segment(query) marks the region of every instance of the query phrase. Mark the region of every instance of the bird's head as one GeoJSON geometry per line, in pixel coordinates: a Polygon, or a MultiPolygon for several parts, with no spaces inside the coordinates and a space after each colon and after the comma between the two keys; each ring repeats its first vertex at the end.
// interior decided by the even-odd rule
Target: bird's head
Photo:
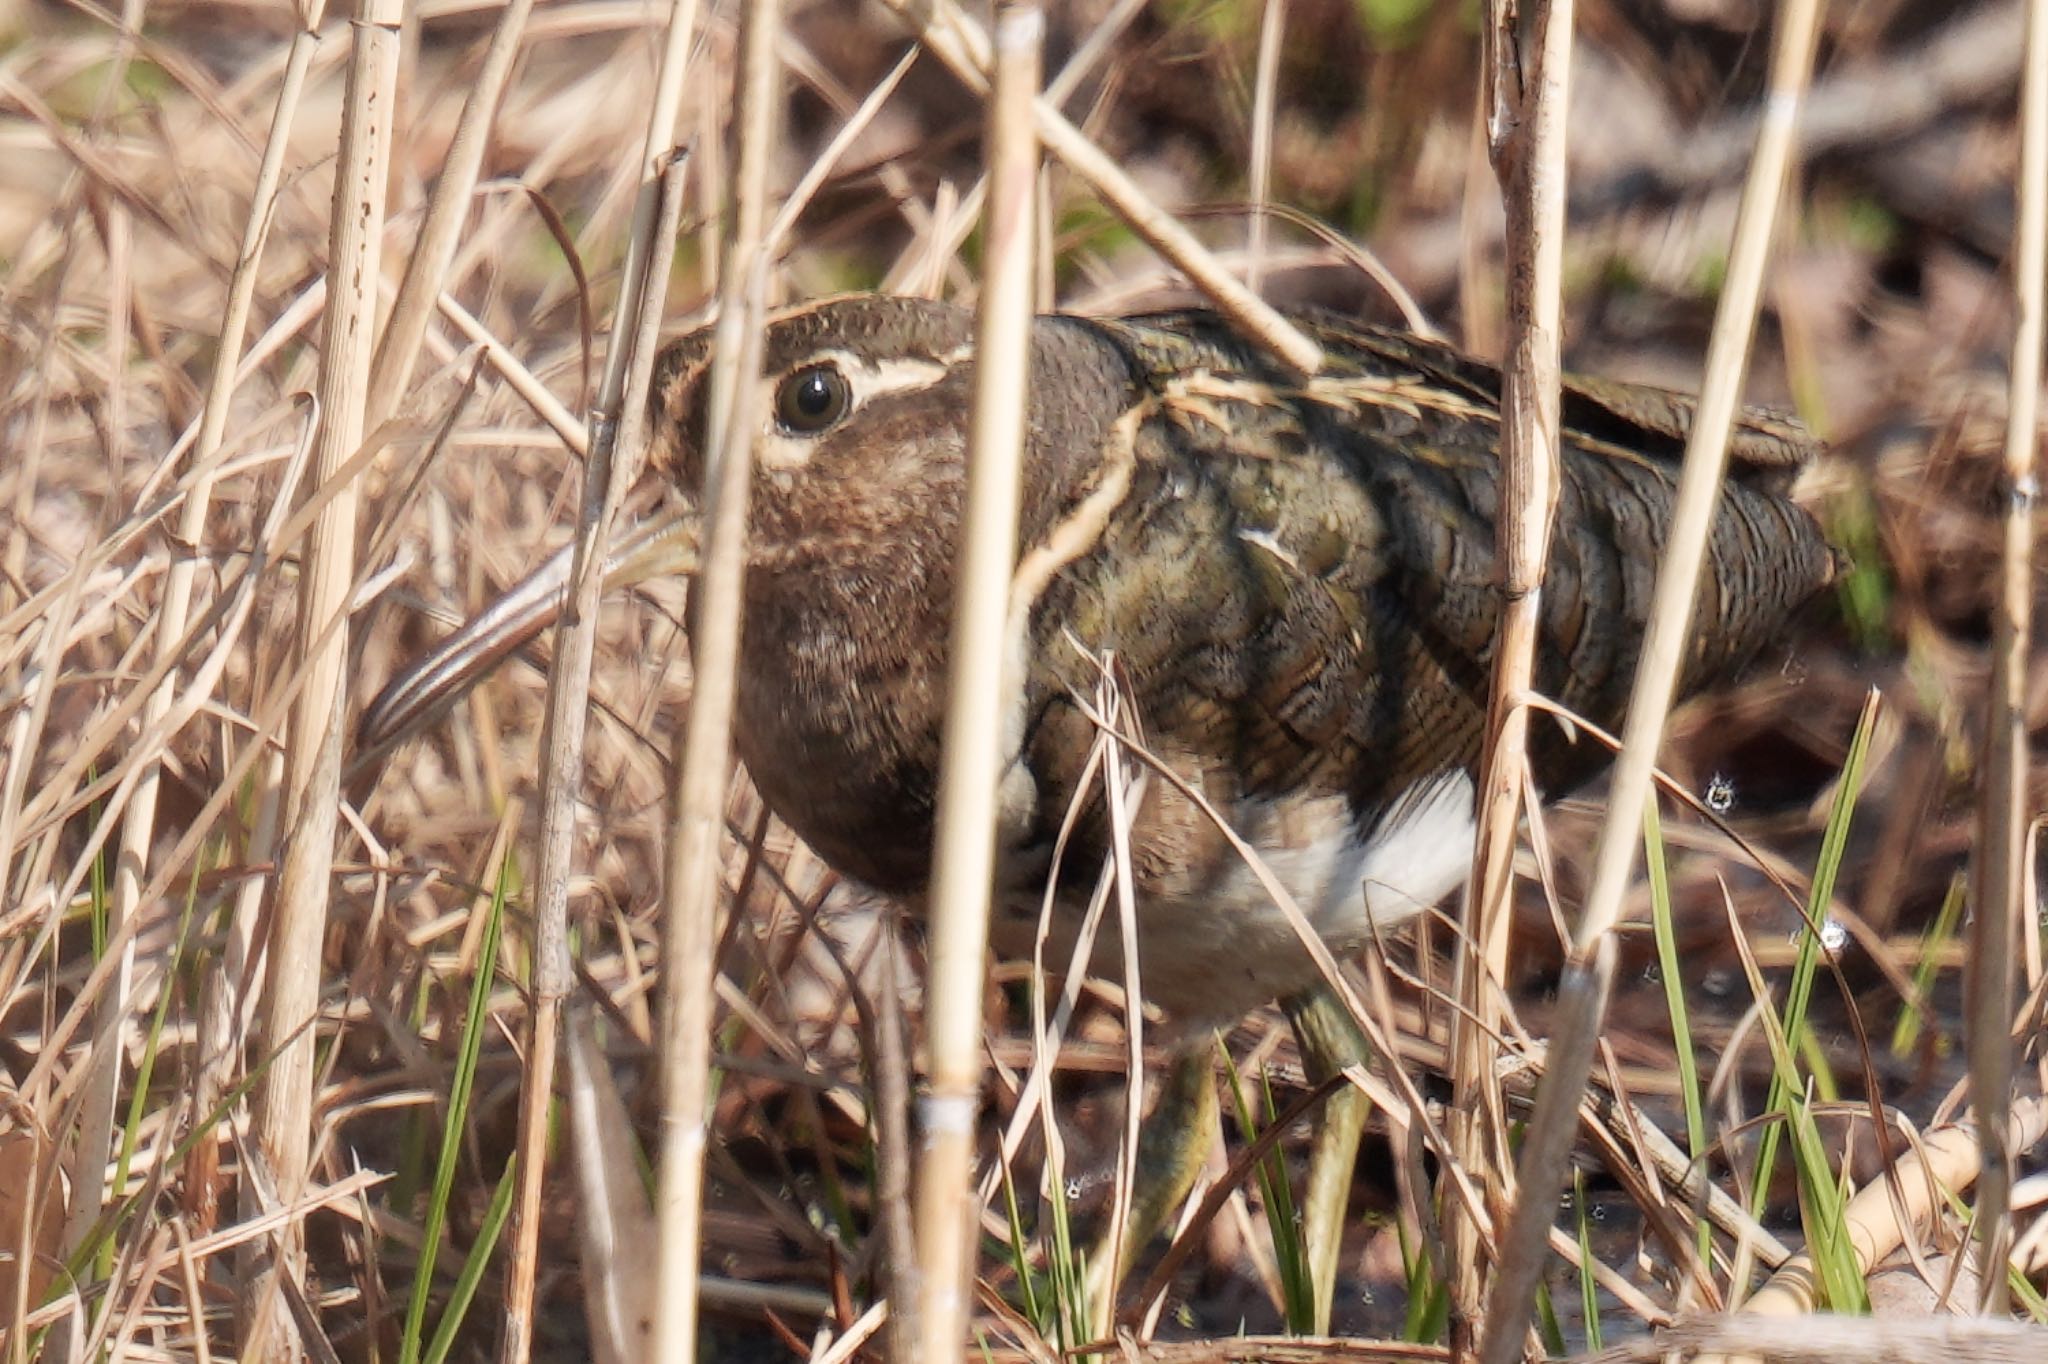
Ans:
{"type": "MultiPolygon", "coordinates": [[[[973,314],[953,304],[857,294],[803,305],[772,316],[763,337],[761,376],[740,417],[753,434],[748,556],[750,571],[854,573],[873,583],[914,579],[925,586],[949,580],[964,489],[973,380],[973,314]]],[[[657,361],[651,394],[649,459],[643,479],[667,495],[662,512],[617,535],[601,571],[606,592],[697,571],[699,511],[713,398],[716,327],[705,326],[669,344],[657,361]]],[[[1129,361],[1107,334],[1078,319],[1047,317],[1034,323],[1023,538],[1055,516],[1089,475],[1109,425],[1129,400],[1135,383],[1129,361]]],[[[558,615],[573,567],[565,549],[409,668],[366,709],[359,730],[359,750],[381,750],[439,713],[558,615]]]]}

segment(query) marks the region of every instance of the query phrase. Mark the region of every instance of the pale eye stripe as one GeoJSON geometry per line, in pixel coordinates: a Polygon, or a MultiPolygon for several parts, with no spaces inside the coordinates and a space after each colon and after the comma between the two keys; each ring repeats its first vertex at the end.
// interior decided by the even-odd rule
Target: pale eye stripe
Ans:
{"type": "Polygon", "coordinates": [[[847,379],[851,390],[847,418],[875,399],[922,391],[936,386],[951,373],[954,363],[972,353],[970,348],[962,348],[941,357],[890,357],[877,359],[838,349],[815,350],[760,388],[757,458],[765,468],[787,470],[806,466],[814,448],[814,438],[785,432],[776,416],[776,401],[781,386],[791,375],[821,364],[834,364],[847,379]]]}

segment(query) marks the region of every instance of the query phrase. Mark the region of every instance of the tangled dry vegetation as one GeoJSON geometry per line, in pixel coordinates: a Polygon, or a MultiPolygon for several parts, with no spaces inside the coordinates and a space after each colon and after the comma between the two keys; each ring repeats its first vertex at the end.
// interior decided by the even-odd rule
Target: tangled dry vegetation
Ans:
{"type": "MultiPolygon", "coordinates": [[[[348,26],[330,17],[306,66],[237,352],[222,352],[224,318],[281,92],[299,74],[282,5],[0,0],[0,1316],[10,1359],[42,1349],[200,1360],[234,1348],[240,1287],[265,1248],[302,1240],[304,1296],[288,1307],[302,1335],[339,1358],[494,1351],[513,1279],[533,1296],[534,1349],[584,1358],[585,1304],[613,1291],[578,1237],[595,1194],[550,1171],[537,1259],[499,1239],[529,1054],[526,880],[545,646],[478,690],[451,721],[369,766],[348,766],[320,946],[310,1188],[277,1204],[249,1112],[271,1064],[263,1029],[270,891],[296,840],[321,835],[282,807],[348,26]],[[224,429],[202,434],[209,384],[237,374],[224,429]]],[[[1786,1160],[1751,1188],[1774,1065],[1750,970],[1774,1018],[1808,937],[1802,908],[1836,804],[1854,796],[1794,1085],[1843,1187],[1916,1198],[1880,1171],[1965,1104],[1963,896],[1993,658],[2008,393],[2021,4],[1880,0],[1829,14],[1746,395],[1798,411],[1834,451],[1806,493],[1853,565],[1830,600],[1744,686],[1688,707],[1671,731],[1663,834],[1690,1038],[1675,1042],[1649,882],[1634,891],[1595,1092],[1616,1114],[1604,1145],[1590,1133],[1547,1282],[1561,1350],[1681,1323],[1671,1348],[1897,1358],[1975,1309],[1968,1159],[1943,1168],[1956,1197],[1868,1270],[1883,1335],[1706,1316],[1764,1279],[1695,1246],[1692,1211],[1646,1129],[1687,1145],[1678,1049],[1696,1052],[1710,1146],[1704,1165],[1773,1238],[1798,1244],[1816,1213],[1786,1160]],[[1841,776],[1872,706],[1859,790],[1841,776]]],[[[531,376],[581,428],[611,325],[667,8],[625,0],[537,7],[483,152],[480,181],[444,279],[449,300],[400,391],[372,392],[346,669],[348,706],[567,537],[582,473],[516,378],[531,376]]],[[[1374,319],[1400,320],[1360,247],[1476,354],[1502,347],[1501,199],[1474,123],[1479,21],[1462,5],[1296,0],[1284,7],[1269,137],[1255,137],[1262,11],[1256,3],[1052,5],[1047,70],[1068,115],[1237,269],[1256,188],[1285,209],[1258,258],[1264,293],[1374,319]]],[[[920,1041],[914,934],[899,977],[883,944],[889,916],[841,887],[734,782],[704,1229],[705,1358],[851,1357],[885,1288],[877,1033],[920,1041]]],[[[1581,0],[1572,108],[1565,362],[1575,370],[1691,388],[1696,383],[1754,124],[1771,9],[1739,0],[1581,0]]],[[[669,758],[690,686],[679,588],[660,585],[606,609],[569,889],[580,1035],[598,1039],[633,1123],[658,1122],[652,1065],[669,758]]],[[[1380,1119],[1353,1188],[1334,1329],[1395,1346],[1245,1344],[1283,1328],[1289,1286],[1266,1219],[1273,1187],[1236,1167],[1157,1300],[1133,1293],[1133,1356],[1159,1359],[1438,1357],[1431,1172],[1415,1123],[1380,1119]]],[[[802,212],[773,274],[786,299],[861,287],[973,298],[979,102],[921,55],[802,212]]],[[[498,7],[428,3],[400,31],[386,293],[408,261],[498,7]]],[[[878,4],[791,4],[780,37],[785,128],[771,177],[786,188],[910,49],[901,21],[878,4]]],[[[669,289],[677,328],[701,319],[716,291],[737,38],[732,5],[705,5],[681,114],[689,197],[669,289]]],[[[1055,164],[1042,302],[1081,311],[1125,309],[1186,296],[1133,234],[1055,164]]],[[[2028,876],[2015,1018],[2014,1322],[2040,1318],[2048,1235],[2038,1151],[2041,898],[2028,876]]],[[[976,1269],[991,1358],[1051,1358],[1043,1144],[1015,1166],[1026,1244],[993,1212],[976,1269]]],[[[1124,1046],[1115,990],[1089,994],[1051,1087],[1084,1217],[1119,1129],[1124,1046]]],[[[1444,1066],[1448,926],[1368,964],[1407,1071],[1433,1101],[1444,1066]]],[[[1562,956],[1551,905],[1531,852],[1517,899],[1515,1035],[1546,1036],[1562,956]]],[[[987,1016],[993,1075],[982,1154],[1014,1109],[1032,1059],[1013,967],[987,1016]]],[[[1255,1110],[1303,1091],[1275,1018],[1247,1020],[1226,1052],[1255,1110]]],[[[1542,821],[1555,904],[1584,895],[1598,792],[1542,821]]],[[[2048,669],[2032,654],[2023,729],[2048,726],[2048,669]]],[[[578,1151],[637,1189],[631,1148],[578,1151]]],[[[2048,767],[2025,769],[2024,810],[2048,810],[2048,767]]],[[[1983,1325],[1978,1357],[2039,1357],[1983,1325]]],[[[1298,1165],[1308,1119],[1279,1133],[1280,1174],[1298,1165]]]]}

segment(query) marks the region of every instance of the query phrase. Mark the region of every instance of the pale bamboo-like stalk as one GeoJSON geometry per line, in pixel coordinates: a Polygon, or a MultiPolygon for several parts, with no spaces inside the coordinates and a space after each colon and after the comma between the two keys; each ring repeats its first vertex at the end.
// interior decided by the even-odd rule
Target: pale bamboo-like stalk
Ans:
{"type": "Polygon", "coordinates": [[[1014,703],[1021,687],[1023,617],[1012,620],[1007,609],[1014,567],[1029,375],[1038,147],[1031,116],[1037,97],[1045,17],[1037,4],[1011,2],[998,6],[993,86],[988,103],[986,259],[976,317],[977,350],[963,534],[958,563],[930,901],[931,941],[925,1022],[931,1069],[916,1197],[918,1359],[957,1359],[966,1345],[978,1199],[971,1181],[983,1046],[981,1009],[1001,772],[1023,736],[1014,703]]]}
{"type": "Polygon", "coordinates": [[[664,997],[659,1043],[664,1119],[655,1212],[659,1246],[652,1358],[670,1362],[693,1359],[697,1327],[705,1148],[708,1140],[710,1043],[722,878],[720,857],[738,654],[756,391],[759,387],[768,260],[764,248],[779,99],[776,39],[781,17],[776,0],[760,0],[746,8],[739,96],[739,165],[714,348],[706,454],[702,564],[694,596],[692,696],[676,765],[674,807],[665,860],[664,997]]]}
{"type": "MultiPolygon", "coordinates": [[[[651,248],[652,226],[658,207],[662,175],[675,142],[676,127],[682,102],[682,80],[687,68],[697,8],[696,0],[674,0],[664,39],[651,109],[641,150],[639,181],[626,257],[621,270],[623,287],[616,315],[622,319],[639,315],[635,293],[650,276],[646,252],[651,248]]],[[[616,345],[607,354],[606,371],[600,387],[603,391],[618,383],[628,356],[616,345]]]]}
{"type": "MultiPolygon", "coordinates": [[[[1323,364],[1320,347],[1246,287],[1176,219],[1153,203],[1123,169],[1079,130],[1051,102],[1041,97],[1034,102],[1034,118],[1042,145],[1084,181],[1130,228],[1177,268],[1243,331],[1301,374],[1314,374],[1323,364]]],[[[977,92],[986,88],[990,44],[984,29],[950,0],[930,0],[922,5],[911,0],[886,0],[918,33],[921,41],[966,84],[977,92]]]]}
{"type": "MultiPolygon", "coordinates": [[[[278,1203],[296,1202],[305,1184],[312,1126],[314,1030],[338,811],[346,691],[347,613],[353,588],[358,496],[351,479],[320,510],[302,561],[297,661],[309,676],[293,707],[287,755],[285,841],[271,919],[263,1048],[273,1059],[259,1090],[255,1113],[257,1150],[267,1162],[278,1203]]],[[[311,495],[319,496],[361,445],[365,431],[399,53],[400,0],[362,0],[356,12],[330,223],[329,280],[320,380],[321,421],[311,495]]],[[[272,1347],[269,1321],[277,1300],[271,1275],[296,1275],[299,1251],[295,1226],[281,1238],[286,1257],[249,1288],[258,1296],[246,1325],[251,1352],[272,1347]]],[[[253,1180],[245,1184],[249,1215],[261,1211],[261,1197],[253,1180]]]]}
{"type": "MultiPolygon", "coordinates": [[[[1512,903],[1514,846],[1528,780],[1529,695],[1541,618],[1541,594],[1559,485],[1560,365],[1568,94],[1574,11],[1572,0],[1541,0],[1528,11],[1524,67],[1510,66],[1519,20],[1505,0],[1494,0],[1487,28],[1488,142],[1507,213],[1508,321],[1500,432],[1502,479],[1494,552],[1503,595],[1475,804],[1474,857],[1455,972],[1457,1007],[1452,1016],[1453,1105],[1446,1124],[1458,1159],[1485,1191],[1496,1224],[1514,1201],[1514,1182],[1497,1066],[1512,903]]],[[[1485,1287],[1480,1225],[1447,1198],[1454,1321],[1475,1324],[1483,1315],[1485,1287]]]]}
{"type": "MultiPolygon", "coordinates": [[[[884,278],[880,293],[917,292],[920,288],[936,297],[936,286],[921,283],[935,264],[952,259],[980,219],[985,201],[986,183],[984,176],[955,201],[950,197],[951,185],[943,185],[928,213],[918,199],[904,209],[917,237],[884,278]]],[[[1120,0],[1069,56],[1064,66],[1045,86],[1043,98],[1055,108],[1063,108],[1076,89],[1107,58],[1116,40],[1146,7],[1147,0],[1120,0]]],[[[898,191],[885,183],[893,196],[898,191]]],[[[1041,275],[1048,264],[1041,262],[1041,275]]]]}
{"type": "Polygon", "coordinates": [[[1580,1101],[1614,977],[1613,929],[1635,861],[1659,743],[1670,711],[1726,459],[1779,205],[1787,182],[1801,97],[1810,77],[1818,23],[1818,0],[1788,0],[1780,7],[1769,76],[1769,98],[1741,203],[1724,286],[1709,343],[1706,373],[1689,437],[1664,557],[1659,573],[1588,895],[1559,989],[1559,1024],[1519,1161],[1517,1202],[1502,1240],[1480,1344],[1481,1364],[1507,1364],[1521,1349],[1558,1191],[1562,1186],[1580,1101]]]}
{"type": "Polygon", "coordinates": [[[372,425],[379,423],[398,409],[467,218],[492,123],[522,43],[533,0],[507,0],[480,68],[466,99],[376,353],[371,379],[372,425]]]}
{"type": "Polygon", "coordinates": [[[2028,754],[2026,695],[2032,630],[2034,519],[2040,495],[2037,470],[2039,396],[2043,367],[2044,289],[2048,289],[2048,85],[2048,0],[2029,0],[2021,93],[2017,223],[2013,257],[2015,319],[2002,471],[2004,506],[1999,587],[1992,614],[1991,681],[1967,955],[1967,1048],[1972,1099],[1984,1154],[1976,1220],[1982,1255],[1980,1266],[1984,1311],[2003,1312],[2007,1301],[2005,1266],[2011,1246],[2012,1154],[2005,1141],[2014,1069],[2012,1017],[2019,932],[2032,921],[2024,906],[2028,754]]]}
{"type": "MultiPolygon", "coordinates": [[[[1925,1234],[1949,1209],[1948,1199],[1988,1175],[1993,1150],[2025,1150],[2048,1136],[2048,1100],[2035,1096],[2007,1105],[1996,1148],[1982,1141],[1981,1120],[1941,1126],[1920,1133],[1891,1169],[1870,1180],[1846,1202],[1842,1219],[1846,1240],[1862,1273],[1868,1274],[1915,1235],[1925,1234]]],[[[1782,1264],[1763,1287],[1742,1304],[1742,1313],[1758,1315],[1803,1315],[1818,1307],[1813,1259],[1802,1251],[1782,1264]]]]}

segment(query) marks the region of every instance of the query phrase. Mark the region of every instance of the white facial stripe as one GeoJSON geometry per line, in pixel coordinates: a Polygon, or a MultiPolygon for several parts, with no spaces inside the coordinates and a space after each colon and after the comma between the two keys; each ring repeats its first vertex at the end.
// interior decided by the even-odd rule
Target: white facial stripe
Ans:
{"type": "Polygon", "coordinates": [[[788,432],[776,418],[776,401],[780,387],[792,373],[821,364],[835,364],[852,389],[848,417],[876,398],[928,389],[945,379],[954,362],[970,352],[966,348],[936,359],[920,357],[890,357],[876,359],[837,349],[815,351],[760,386],[757,395],[757,460],[764,468],[780,470],[795,469],[807,464],[816,446],[816,436],[788,432]]]}

